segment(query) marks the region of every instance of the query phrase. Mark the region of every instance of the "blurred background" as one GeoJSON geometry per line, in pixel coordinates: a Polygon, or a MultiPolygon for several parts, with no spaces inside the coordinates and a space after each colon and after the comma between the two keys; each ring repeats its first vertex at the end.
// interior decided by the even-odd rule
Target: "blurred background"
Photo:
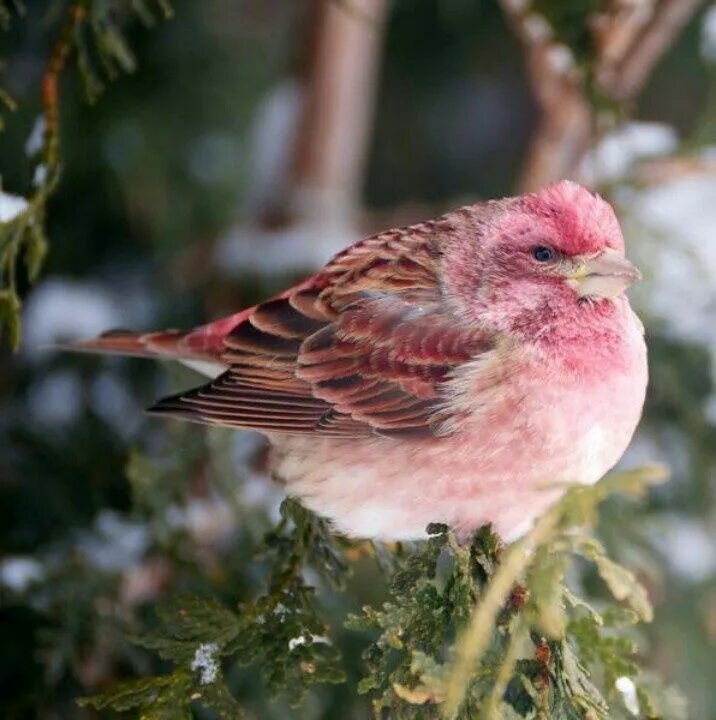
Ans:
{"type": "MultiPolygon", "coordinates": [[[[264,447],[258,437],[147,419],[141,411],[159,396],[197,381],[189,371],[145,362],[59,354],[51,344],[116,328],[187,327],[252,304],[300,277],[363,234],[434,216],[465,203],[531,189],[563,176],[578,178],[613,201],[625,229],[629,253],[646,275],[633,297],[647,329],[652,378],[644,421],[623,465],[665,461],[672,480],[652,493],[643,514],[613,501],[605,510],[601,532],[612,553],[638,571],[656,606],[656,618],[641,637],[644,656],[689,699],[689,718],[716,718],[716,342],[716,6],[687,0],[642,2],[475,0],[241,0],[236,2],[173,0],[174,18],[148,28],[127,13],[121,27],[137,60],[137,71],[117,78],[93,104],[84,102],[81,74],[71,68],[62,79],[60,140],[63,174],[46,212],[50,251],[40,281],[25,290],[22,346],[16,355],[3,345],[0,362],[0,716],[7,718],[79,718],[73,698],[156,668],[156,659],[126,642],[125,634],[151,622],[151,604],[179,590],[196,590],[237,602],[255,582],[250,550],[276,517],[282,491],[264,475],[264,447]]],[[[26,2],[27,12],[0,35],[4,85],[20,103],[0,136],[0,220],[7,222],[34,182],[42,134],[40,89],[63,3],[26,2]]],[[[314,692],[298,715],[266,700],[248,670],[236,676],[233,690],[258,717],[365,717],[368,703],[354,696],[360,661],[355,637],[342,633],[350,685],[314,692]]],[[[346,595],[325,600],[338,625],[345,611],[382,598],[374,570],[359,567],[346,595]]]]}

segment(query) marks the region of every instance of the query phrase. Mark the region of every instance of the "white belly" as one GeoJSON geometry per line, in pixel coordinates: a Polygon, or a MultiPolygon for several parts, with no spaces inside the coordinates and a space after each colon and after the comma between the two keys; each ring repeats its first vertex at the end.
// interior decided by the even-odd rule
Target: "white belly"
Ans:
{"type": "Polygon", "coordinates": [[[468,534],[489,521],[507,542],[524,533],[536,517],[562,495],[561,483],[595,483],[616,463],[629,442],[634,426],[616,435],[595,424],[569,447],[549,447],[546,453],[536,456],[525,447],[489,447],[480,452],[477,443],[485,440],[468,435],[418,442],[410,442],[381,439],[342,441],[324,438],[276,438],[273,469],[287,484],[289,493],[300,498],[314,511],[332,520],[338,530],[352,537],[366,537],[387,540],[406,540],[424,537],[426,526],[432,522],[445,522],[462,534],[468,534]]]}

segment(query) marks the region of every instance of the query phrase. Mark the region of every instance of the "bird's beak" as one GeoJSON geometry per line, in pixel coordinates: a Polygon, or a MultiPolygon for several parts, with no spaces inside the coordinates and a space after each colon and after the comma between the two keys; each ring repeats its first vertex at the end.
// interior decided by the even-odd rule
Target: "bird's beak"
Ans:
{"type": "Polygon", "coordinates": [[[576,267],[568,276],[580,297],[605,298],[614,298],[620,295],[630,286],[641,279],[641,273],[633,264],[622,255],[611,248],[607,248],[595,256],[581,258],[576,267]]]}

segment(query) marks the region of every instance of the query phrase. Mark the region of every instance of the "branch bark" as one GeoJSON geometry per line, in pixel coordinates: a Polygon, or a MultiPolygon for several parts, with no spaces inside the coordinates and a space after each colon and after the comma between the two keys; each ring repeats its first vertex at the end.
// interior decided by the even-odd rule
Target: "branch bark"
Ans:
{"type": "Polygon", "coordinates": [[[636,35],[630,47],[622,54],[621,61],[615,64],[611,78],[605,78],[601,81],[613,99],[619,101],[626,101],[632,99],[640,92],[657,62],[671,46],[683,28],[704,0],[663,0],[656,8],[649,21],[641,32],[636,35]]]}
{"type": "Polygon", "coordinates": [[[302,205],[332,203],[336,207],[355,207],[360,193],[367,145],[372,118],[383,22],[387,11],[387,0],[314,0],[312,26],[313,31],[306,83],[306,95],[293,154],[292,168],[293,202],[299,214],[306,210],[302,205]]]}
{"type": "MultiPolygon", "coordinates": [[[[519,182],[520,191],[529,192],[561,178],[577,178],[581,161],[596,137],[597,117],[587,96],[584,72],[576,66],[568,48],[554,40],[551,30],[544,19],[532,11],[530,1],[500,0],[508,20],[525,48],[528,76],[541,113],[541,118],[519,182]]],[[[704,0],[613,0],[606,9],[589,19],[594,41],[592,67],[599,89],[611,100],[622,103],[632,101],[640,92],[657,62],[671,46],[679,33],[704,0]]]]}

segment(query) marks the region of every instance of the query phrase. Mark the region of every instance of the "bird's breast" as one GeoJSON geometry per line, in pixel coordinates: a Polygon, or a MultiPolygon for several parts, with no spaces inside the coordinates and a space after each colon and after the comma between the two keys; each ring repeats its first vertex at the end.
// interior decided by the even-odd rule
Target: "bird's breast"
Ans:
{"type": "Polygon", "coordinates": [[[485,383],[484,369],[477,364],[463,376],[459,402],[460,421],[444,436],[410,441],[384,438],[344,439],[275,436],[275,470],[288,484],[289,492],[302,498],[310,508],[332,519],[338,528],[349,535],[389,539],[421,538],[429,522],[445,522],[466,533],[490,521],[505,538],[512,539],[526,530],[536,516],[561,494],[555,483],[594,483],[618,461],[629,442],[640,416],[646,385],[646,356],[641,334],[626,337],[618,359],[610,360],[608,354],[576,357],[563,353],[550,357],[535,349],[509,358],[491,385],[485,383]]]}

